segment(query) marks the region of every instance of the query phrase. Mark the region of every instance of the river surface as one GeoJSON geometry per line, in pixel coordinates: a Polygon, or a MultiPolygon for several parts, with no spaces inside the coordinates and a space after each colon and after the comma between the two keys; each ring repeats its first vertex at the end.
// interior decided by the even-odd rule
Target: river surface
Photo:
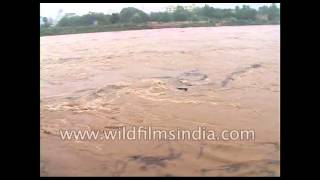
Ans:
{"type": "Polygon", "coordinates": [[[254,26],[177,28],[112,32],[51,36],[40,38],[40,97],[40,176],[280,176],[280,25],[254,26]],[[225,141],[193,140],[61,140],[60,130],[108,130],[124,127],[140,126],[166,130],[182,129],[189,130],[202,126],[216,131],[231,130],[255,130],[255,140],[229,140],[225,141]]]}

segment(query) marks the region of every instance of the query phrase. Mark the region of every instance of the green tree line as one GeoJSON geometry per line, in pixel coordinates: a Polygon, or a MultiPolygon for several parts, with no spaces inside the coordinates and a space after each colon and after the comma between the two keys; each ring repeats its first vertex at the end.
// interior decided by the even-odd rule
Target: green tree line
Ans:
{"type": "MultiPolygon", "coordinates": [[[[259,21],[270,22],[279,22],[280,18],[280,9],[274,4],[269,6],[265,6],[261,7],[257,10],[245,5],[241,7],[236,6],[234,9],[223,9],[211,7],[207,5],[203,7],[197,7],[192,10],[188,10],[181,6],[177,6],[173,12],[151,12],[149,15],[141,10],[131,7],[124,8],[118,13],[107,14],[91,12],[87,14],[81,16],[75,15],[66,15],[55,25],[60,27],[77,26],[105,25],[115,24],[122,23],[135,23],[158,22],[165,22],[188,21],[205,21],[216,22],[224,20],[228,20],[232,22],[242,21],[245,22],[259,21]]],[[[44,27],[50,26],[46,17],[43,17],[44,27]]]]}

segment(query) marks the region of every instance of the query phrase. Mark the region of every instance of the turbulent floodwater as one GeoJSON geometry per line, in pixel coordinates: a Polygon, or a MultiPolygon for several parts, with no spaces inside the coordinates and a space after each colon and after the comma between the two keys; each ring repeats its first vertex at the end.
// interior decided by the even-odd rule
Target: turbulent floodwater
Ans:
{"type": "Polygon", "coordinates": [[[280,121],[279,117],[280,77],[280,27],[276,25],[262,26],[180,28],[82,34],[41,37],[41,72],[41,88],[40,171],[42,176],[280,176],[280,170],[280,121]],[[126,140],[110,141],[63,141],[60,137],[59,129],[105,130],[123,126],[150,126],[160,129],[194,129],[200,125],[217,131],[227,129],[255,129],[255,141],[162,141],[158,140],[148,141],[130,141],[126,140]]]}

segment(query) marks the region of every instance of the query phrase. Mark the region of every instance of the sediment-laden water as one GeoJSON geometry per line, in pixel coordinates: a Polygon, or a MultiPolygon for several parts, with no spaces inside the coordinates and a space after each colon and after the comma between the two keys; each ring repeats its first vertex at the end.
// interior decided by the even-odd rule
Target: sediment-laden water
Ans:
{"type": "Polygon", "coordinates": [[[280,120],[279,116],[280,78],[280,28],[277,24],[268,26],[242,26],[224,27],[178,28],[81,34],[41,37],[41,55],[40,64],[41,96],[40,163],[42,176],[280,176],[280,120]],[[255,141],[183,141],[141,140],[131,141],[127,140],[107,141],[63,141],[59,136],[59,129],[107,130],[125,126],[151,126],[157,129],[194,129],[199,126],[219,131],[227,129],[255,129],[255,141]]]}

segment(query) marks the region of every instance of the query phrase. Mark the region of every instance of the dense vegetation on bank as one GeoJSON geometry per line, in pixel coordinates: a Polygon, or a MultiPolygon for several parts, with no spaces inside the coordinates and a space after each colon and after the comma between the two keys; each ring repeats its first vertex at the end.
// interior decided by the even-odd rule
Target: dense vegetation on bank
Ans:
{"type": "Polygon", "coordinates": [[[189,10],[181,6],[177,6],[172,12],[164,11],[166,12],[152,12],[148,14],[138,9],[132,7],[124,8],[118,13],[107,14],[90,12],[91,13],[80,16],[73,14],[67,14],[59,20],[56,25],[52,25],[48,18],[44,17],[42,19],[44,24],[40,26],[40,36],[66,34],[80,33],[97,32],[116,31],[136,29],[167,28],[168,27],[191,27],[198,26],[205,27],[210,26],[233,25],[251,25],[274,24],[280,24],[280,9],[274,3],[270,6],[264,6],[259,8],[258,10],[254,9],[249,6],[236,7],[233,9],[222,9],[211,7],[207,5],[189,10]]]}

